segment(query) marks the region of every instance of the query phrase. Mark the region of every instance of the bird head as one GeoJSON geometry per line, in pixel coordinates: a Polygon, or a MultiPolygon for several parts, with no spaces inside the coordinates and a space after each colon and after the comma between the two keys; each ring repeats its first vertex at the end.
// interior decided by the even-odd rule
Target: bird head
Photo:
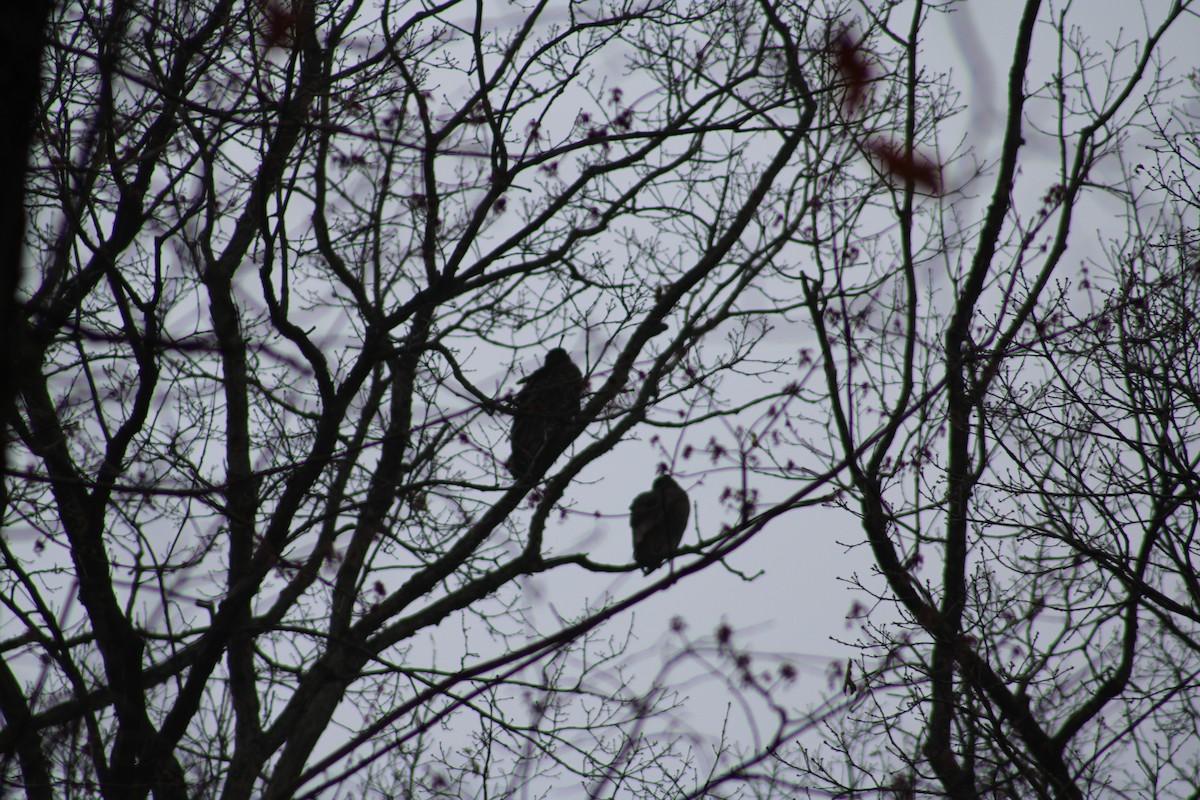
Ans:
{"type": "Polygon", "coordinates": [[[675,482],[670,475],[663,474],[655,478],[652,485],[655,490],[662,490],[675,485],[675,482]]]}

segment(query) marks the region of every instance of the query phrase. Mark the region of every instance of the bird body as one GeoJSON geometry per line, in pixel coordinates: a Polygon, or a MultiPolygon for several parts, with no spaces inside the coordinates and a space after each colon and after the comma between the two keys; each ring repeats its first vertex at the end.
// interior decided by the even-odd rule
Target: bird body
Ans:
{"type": "Polygon", "coordinates": [[[690,502],[686,493],[670,476],[661,475],[653,482],[651,490],[635,497],[630,507],[630,523],[632,531],[634,559],[647,575],[659,567],[663,562],[672,559],[678,550],[690,515],[690,502]]]}
{"type": "Polygon", "coordinates": [[[512,454],[506,465],[517,479],[527,478],[537,456],[546,445],[551,442],[579,411],[584,384],[582,373],[563,348],[554,348],[547,353],[544,365],[522,380],[522,386],[515,398],[515,411],[511,433],[512,454]]]}

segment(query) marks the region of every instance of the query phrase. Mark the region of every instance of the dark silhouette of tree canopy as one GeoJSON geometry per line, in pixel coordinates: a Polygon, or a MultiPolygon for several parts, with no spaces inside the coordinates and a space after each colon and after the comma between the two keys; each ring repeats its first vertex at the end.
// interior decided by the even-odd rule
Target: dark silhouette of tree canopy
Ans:
{"type": "Polygon", "coordinates": [[[0,796],[108,800],[559,797],[714,798],[1184,798],[1200,794],[1195,684],[1200,671],[1200,308],[1197,77],[1173,51],[1199,34],[1195,0],[1146,0],[1116,28],[1087,4],[741,0],[496,3],[312,0],[111,1],[50,7],[27,175],[5,174],[5,237],[24,226],[23,277],[7,319],[9,416],[0,510],[0,796]],[[651,464],[671,468],[643,493],[651,464]]]}
{"type": "Polygon", "coordinates": [[[579,411],[584,385],[583,374],[563,348],[554,348],[547,353],[544,365],[522,380],[522,386],[516,396],[511,435],[512,453],[507,465],[516,478],[527,478],[538,454],[548,445],[552,446],[559,440],[561,432],[579,411]]]}
{"type": "Polygon", "coordinates": [[[630,525],[632,530],[633,552],[636,563],[648,574],[658,568],[663,562],[673,559],[678,549],[688,523],[691,507],[687,493],[668,475],[660,475],[654,481],[650,490],[636,496],[630,506],[630,525]]]}

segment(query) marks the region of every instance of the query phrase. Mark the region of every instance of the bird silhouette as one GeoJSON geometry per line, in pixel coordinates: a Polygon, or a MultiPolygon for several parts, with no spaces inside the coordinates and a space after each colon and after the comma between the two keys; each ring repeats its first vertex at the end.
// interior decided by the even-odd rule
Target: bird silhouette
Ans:
{"type": "Polygon", "coordinates": [[[685,491],[669,475],[661,475],[654,480],[651,490],[636,496],[630,506],[630,523],[632,531],[634,559],[647,575],[675,556],[686,528],[690,513],[690,501],[685,491]]]}
{"type": "Polygon", "coordinates": [[[579,411],[584,384],[582,373],[563,348],[554,348],[547,353],[544,365],[522,380],[522,386],[515,398],[515,410],[511,435],[512,454],[507,463],[508,470],[519,480],[528,477],[534,461],[543,448],[557,438],[559,433],[579,411]]]}

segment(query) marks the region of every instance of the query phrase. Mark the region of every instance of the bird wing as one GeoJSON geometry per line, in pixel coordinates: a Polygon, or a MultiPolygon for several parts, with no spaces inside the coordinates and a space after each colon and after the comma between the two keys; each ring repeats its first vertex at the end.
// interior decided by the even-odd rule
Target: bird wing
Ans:
{"type": "Polygon", "coordinates": [[[630,523],[635,543],[642,541],[644,537],[662,523],[662,507],[656,492],[651,491],[636,495],[630,507],[630,523]]]}

